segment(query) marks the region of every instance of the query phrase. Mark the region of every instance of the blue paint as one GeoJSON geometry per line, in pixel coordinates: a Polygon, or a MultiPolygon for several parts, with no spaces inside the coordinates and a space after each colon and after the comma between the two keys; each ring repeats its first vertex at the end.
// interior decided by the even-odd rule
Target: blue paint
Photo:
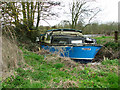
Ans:
{"type": "Polygon", "coordinates": [[[102,46],[49,46],[41,45],[42,48],[46,50],[48,50],[52,53],[54,53],[58,54],[63,57],[69,57],[73,59],[87,59],[91,60],[94,59],[94,58],[96,54],[100,49],[102,46]]]}

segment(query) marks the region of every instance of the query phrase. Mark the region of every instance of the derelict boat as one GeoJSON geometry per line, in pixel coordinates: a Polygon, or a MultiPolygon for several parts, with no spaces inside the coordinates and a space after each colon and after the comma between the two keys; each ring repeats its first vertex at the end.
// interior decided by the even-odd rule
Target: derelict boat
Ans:
{"type": "Polygon", "coordinates": [[[46,49],[44,50],[49,50],[49,52],[58,54],[63,57],[68,57],[72,59],[76,59],[81,60],[79,59],[86,60],[93,60],[96,54],[101,48],[103,46],[101,46],[97,44],[95,39],[87,38],[82,35],[82,31],[81,30],[69,29],[51,29],[53,30],[49,30],[44,34],[40,37],[40,42],[41,48],[46,49]]]}

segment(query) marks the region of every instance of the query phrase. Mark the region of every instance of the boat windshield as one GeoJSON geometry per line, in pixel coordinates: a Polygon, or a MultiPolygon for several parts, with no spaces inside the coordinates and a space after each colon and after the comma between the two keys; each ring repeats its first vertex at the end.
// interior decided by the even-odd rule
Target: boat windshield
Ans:
{"type": "Polygon", "coordinates": [[[69,44],[69,39],[67,38],[61,38],[56,37],[52,38],[52,39],[51,43],[54,44],[63,44],[61,45],[65,44],[63,45],[69,44]]]}
{"type": "Polygon", "coordinates": [[[65,31],[56,31],[55,33],[54,31],[52,35],[64,35],[77,36],[82,36],[82,33],[78,32],[65,31]]]}
{"type": "Polygon", "coordinates": [[[48,32],[47,33],[47,34],[54,35],[66,35],[69,36],[67,35],[72,36],[83,36],[82,33],[75,31],[50,31],[48,32]]]}

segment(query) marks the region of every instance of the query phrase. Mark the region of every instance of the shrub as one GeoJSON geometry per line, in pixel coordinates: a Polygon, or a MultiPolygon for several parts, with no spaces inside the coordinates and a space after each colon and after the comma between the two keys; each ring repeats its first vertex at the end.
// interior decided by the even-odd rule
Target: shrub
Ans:
{"type": "Polygon", "coordinates": [[[120,57],[120,51],[119,53],[120,49],[120,42],[116,43],[112,41],[108,42],[107,42],[97,54],[95,58],[97,61],[97,59],[100,60],[100,59],[103,60],[104,58],[105,57],[109,59],[119,59],[120,57]]]}
{"type": "Polygon", "coordinates": [[[107,42],[104,46],[108,48],[112,48],[114,52],[115,51],[116,51],[120,49],[120,47],[119,49],[120,43],[111,42],[107,42]]]}

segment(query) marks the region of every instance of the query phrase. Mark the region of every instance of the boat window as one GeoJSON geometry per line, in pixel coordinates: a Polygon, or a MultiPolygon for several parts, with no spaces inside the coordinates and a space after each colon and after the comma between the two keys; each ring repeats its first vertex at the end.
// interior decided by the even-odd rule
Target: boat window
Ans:
{"type": "Polygon", "coordinates": [[[71,43],[74,44],[82,44],[82,40],[71,40],[71,43]]]}
{"type": "Polygon", "coordinates": [[[69,44],[69,40],[66,38],[53,38],[51,43],[54,44],[69,44]]]}
{"type": "Polygon", "coordinates": [[[50,41],[51,37],[50,34],[46,34],[45,37],[44,42],[47,43],[51,43],[51,39],[50,41]]]}
{"type": "Polygon", "coordinates": [[[47,36],[46,40],[50,40],[50,35],[47,35],[47,36]]]}

